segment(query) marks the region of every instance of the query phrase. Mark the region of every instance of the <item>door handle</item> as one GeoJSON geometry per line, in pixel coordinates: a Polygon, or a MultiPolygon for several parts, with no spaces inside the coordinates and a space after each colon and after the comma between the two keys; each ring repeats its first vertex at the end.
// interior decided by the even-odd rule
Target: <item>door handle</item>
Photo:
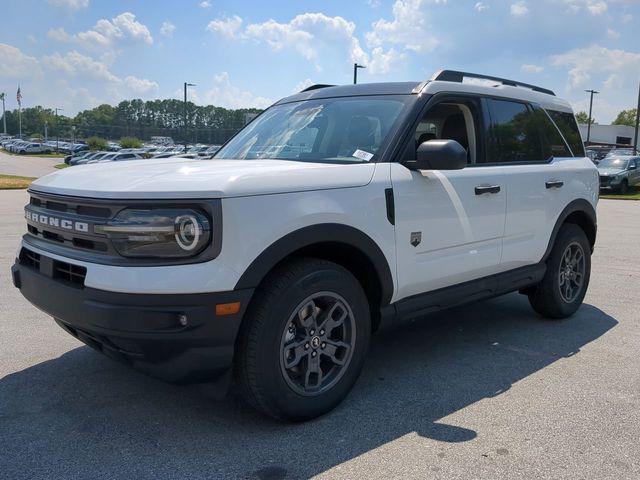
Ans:
{"type": "Polygon", "coordinates": [[[547,181],[545,184],[545,185],[547,189],[556,188],[561,188],[564,184],[564,182],[560,181],[547,181]]]}
{"type": "Polygon", "coordinates": [[[494,186],[476,186],[475,189],[475,194],[478,195],[486,194],[487,193],[492,194],[496,194],[500,192],[501,188],[501,187],[497,185],[492,185],[494,186]]]}

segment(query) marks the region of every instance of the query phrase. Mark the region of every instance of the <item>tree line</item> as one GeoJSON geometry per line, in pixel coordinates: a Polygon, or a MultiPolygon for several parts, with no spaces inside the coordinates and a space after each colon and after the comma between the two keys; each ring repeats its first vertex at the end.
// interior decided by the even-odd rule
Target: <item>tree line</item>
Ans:
{"type": "MultiPolygon", "coordinates": [[[[619,112],[619,113],[612,123],[612,125],[620,125],[635,126],[636,119],[637,109],[629,109],[619,112]]],[[[589,123],[589,117],[587,112],[581,111],[576,114],[576,120],[581,124],[585,124],[585,125],[589,123]]],[[[591,117],[591,125],[598,123],[595,118],[591,117]]]]}
{"type": "MultiPolygon", "coordinates": [[[[136,137],[145,140],[154,135],[171,136],[177,141],[221,143],[246,124],[247,114],[258,114],[260,109],[228,109],[211,105],[199,106],[174,99],[144,101],[139,99],[121,101],[117,106],[103,104],[94,108],[82,111],[73,117],[60,114],[56,115],[53,109],[36,106],[22,109],[22,134],[27,135],[45,135],[45,126],[49,137],[73,138],[80,139],[94,136],[112,139],[124,137],[136,137]]],[[[6,112],[7,131],[11,134],[19,134],[19,120],[18,109],[6,112]]]]}

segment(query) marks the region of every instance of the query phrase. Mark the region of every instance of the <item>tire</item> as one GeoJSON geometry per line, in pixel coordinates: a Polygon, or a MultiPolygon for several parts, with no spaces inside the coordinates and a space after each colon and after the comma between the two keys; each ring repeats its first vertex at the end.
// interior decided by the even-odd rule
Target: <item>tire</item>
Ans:
{"type": "Polygon", "coordinates": [[[629,187],[628,182],[625,178],[624,181],[623,179],[619,188],[619,193],[623,195],[625,195],[628,193],[629,187]]]}
{"type": "Polygon", "coordinates": [[[360,284],[346,269],[332,262],[310,258],[302,258],[287,263],[275,269],[257,290],[247,312],[238,337],[234,367],[235,378],[245,399],[255,408],[265,414],[280,420],[293,421],[308,420],[329,412],[344,399],[360,375],[368,349],[371,333],[371,323],[368,300],[360,284]],[[333,323],[328,320],[320,330],[323,314],[333,312],[333,323]],[[308,314],[319,309],[319,313],[315,319],[308,314]],[[314,373],[318,365],[323,375],[314,373]]]}
{"type": "Polygon", "coordinates": [[[575,313],[582,303],[587,291],[590,277],[591,257],[591,247],[584,231],[575,224],[564,224],[559,231],[553,248],[549,257],[546,262],[547,270],[543,279],[528,296],[531,305],[536,312],[548,319],[565,319],[575,313]],[[575,264],[568,262],[572,265],[570,274],[562,258],[569,252],[567,258],[577,259],[577,251],[582,252],[582,260],[578,260],[575,264]],[[578,270],[582,271],[581,282],[579,280],[578,270]]]}

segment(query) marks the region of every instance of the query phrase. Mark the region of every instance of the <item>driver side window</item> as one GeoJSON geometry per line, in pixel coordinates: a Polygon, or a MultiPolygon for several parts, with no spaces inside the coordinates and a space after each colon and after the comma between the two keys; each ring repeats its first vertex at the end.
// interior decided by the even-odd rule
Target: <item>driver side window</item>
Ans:
{"type": "Polygon", "coordinates": [[[415,159],[417,148],[424,142],[432,140],[456,140],[467,152],[468,164],[474,164],[478,162],[478,144],[477,140],[479,130],[477,118],[479,109],[474,102],[454,100],[450,101],[444,101],[432,107],[426,112],[414,131],[413,144],[409,146],[405,155],[405,159],[415,159]]]}

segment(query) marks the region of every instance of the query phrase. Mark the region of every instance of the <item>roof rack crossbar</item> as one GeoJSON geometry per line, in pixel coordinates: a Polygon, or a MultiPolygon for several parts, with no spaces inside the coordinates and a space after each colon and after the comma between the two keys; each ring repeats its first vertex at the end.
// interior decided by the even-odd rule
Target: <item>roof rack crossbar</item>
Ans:
{"type": "Polygon", "coordinates": [[[479,74],[474,73],[449,70],[441,70],[434,75],[431,80],[434,81],[445,81],[462,83],[465,77],[499,82],[500,84],[516,87],[523,87],[542,93],[555,96],[555,93],[551,90],[525,83],[503,78],[479,74]]]}
{"type": "Polygon", "coordinates": [[[310,91],[323,88],[332,87],[336,85],[322,84],[314,84],[300,91],[299,93],[310,91]]]}

